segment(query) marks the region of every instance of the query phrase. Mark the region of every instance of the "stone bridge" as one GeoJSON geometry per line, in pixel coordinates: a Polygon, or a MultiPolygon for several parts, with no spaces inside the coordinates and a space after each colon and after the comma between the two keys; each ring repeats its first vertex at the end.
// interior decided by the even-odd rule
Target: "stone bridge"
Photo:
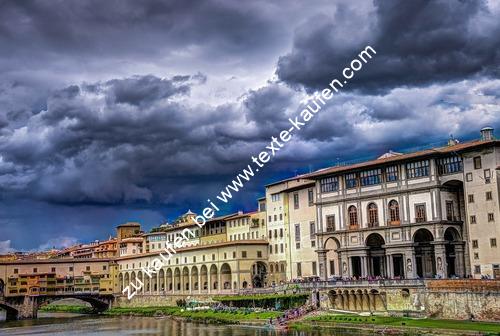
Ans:
{"type": "Polygon", "coordinates": [[[101,312],[111,307],[111,305],[114,299],[113,295],[87,294],[68,294],[66,295],[62,294],[60,295],[46,295],[14,296],[0,296],[0,308],[6,310],[6,320],[26,319],[35,318],[37,317],[38,309],[42,306],[61,299],[74,298],[90,303],[93,308],[96,312],[101,312]]]}

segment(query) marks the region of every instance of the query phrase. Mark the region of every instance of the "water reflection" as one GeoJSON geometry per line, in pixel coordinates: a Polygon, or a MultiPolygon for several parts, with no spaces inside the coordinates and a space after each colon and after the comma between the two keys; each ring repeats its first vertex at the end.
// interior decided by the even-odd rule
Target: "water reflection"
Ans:
{"type": "MultiPolygon", "coordinates": [[[[122,317],[88,317],[56,318],[6,322],[0,323],[0,335],[7,335],[108,335],[156,335],[179,336],[296,336],[348,336],[371,335],[375,334],[373,330],[363,331],[348,329],[326,329],[310,331],[296,331],[280,332],[266,329],[261,326],[209,325],[181,321],[168,318],[122,317]]],[[[391,333],[391,335],[413,335],[404,333],[397,334],[391,333]]]]}

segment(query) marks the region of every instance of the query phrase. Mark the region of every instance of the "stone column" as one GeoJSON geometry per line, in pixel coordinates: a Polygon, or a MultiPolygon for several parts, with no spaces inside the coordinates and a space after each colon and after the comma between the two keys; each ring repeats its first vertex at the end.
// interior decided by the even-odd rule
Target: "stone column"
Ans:
{"type": "Polygon", "coordinates": [[[461,244],[456,244],[455,247],[455,268],[457,276],[461,277],[462,279],[465,275],[465,271],[464,252],[464,246],[461,244]]]}
{"type": "Polygon", "coordinates": [[[328,276],[328,272],[324,271],[327,269],[327,252],[329,251],[322,249],[324,250],[317,250],[318,258],[320,267],[319,265],[320,274],[319,275],[321,279],[326,280],[327,280],[328,276]]]}
{"type": "Polygon", "coordinates": [[[441,242],[439,242],[434,245],[434,254],[436,269],[436,273],[439,277],[444,279],[447,278],[447,267],[446,254],[445,245],[441,242]]]}
{"type": "Polygon", "coordinates": [[[368,258],[369,257],[363,256],[361,258],[361,264],[362,268],[361,273],[362,271],[362,277],[365,278],[368,276],[367,266],[368,258]]]}
{"type": "Polygon", "coordinates": [[[406,251],[404,255],[404,270],[405,278],[408,279],[414,279],[417,277],[416,264],[416,259],[415,254],[413,248],[412,250],[406,251]]]}
{"type": "Polygon", "coordinates": [[[202,290],[201,275],[201,271],[199,271],[198,274],[198,292],[200,295],[202,290]]]}

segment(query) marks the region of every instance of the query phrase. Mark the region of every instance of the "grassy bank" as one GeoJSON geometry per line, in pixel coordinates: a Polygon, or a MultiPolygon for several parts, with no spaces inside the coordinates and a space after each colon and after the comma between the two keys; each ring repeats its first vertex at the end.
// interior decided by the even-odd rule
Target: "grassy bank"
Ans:
{"type": "Polygon", "coordinates": [[[39,311],[46,312],[62,312],[73,313],[86,314],[90,314],[94,313],[92,307],[77,305],[49,305],[51,304],[43,306],[39,309],[39,311]]]}
{"type": "Polygon", "coordinates": [[[428,319],[416,319],[400,317],[390,317],[372,316],[366,317],[362,316],[342,314],[343,315],[325,314],[306,318],[302,321],[293,324],[292,328],[299,329],[323,328],[328,326],[335,327],[348,326],[371,327],[375,326],[401,328],[442,329],[473,332],[480,332],[484,334],[496,335],[500,334],[500,323],[475,322],[469,321],[446,320],[428,319]]]}
{"type": "Polygon", "coordinates": [[[309,297],[309,294],[271,294],[267,295],[250,295],[228,296],[221,296],[212,298],[216,301],[222,302],[226,305],[236,307],[259,307],[261,308],[285,310],[301,306],[305,304],[309,297]]]}
{"type": "Polygon", "coordinates": [[[275,318],[283,313],[277,312],[255,312],[243,310],[237,310],[232,312],[208,310],[198,311],[189,311],[176,307],[135,307],[133,308],[113,308],[105,312],[104,314],[112,316],[124,315],[143,316],[170,316],[183,318],[189,320],[200,321],[208,323],[237,323],[244,320],[248,321],[255,320],[266,320],[271,317],[275,318]]]}

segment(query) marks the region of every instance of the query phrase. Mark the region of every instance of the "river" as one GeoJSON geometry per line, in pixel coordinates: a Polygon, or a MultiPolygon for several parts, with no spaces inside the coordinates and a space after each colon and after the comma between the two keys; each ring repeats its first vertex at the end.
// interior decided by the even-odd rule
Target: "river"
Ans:
{"type": "MultiPolygon", "coordinates": [[[[40,313],[39,319],[4,322],[0,322],[0,335],[4,336],[21,335],[49,335],[53,336],[70,335],[78,335],[82,336],[91,335],[107,336],[112,335],[156,335],[179,336],[273,336],[277,334],[295,336],[357,336],[374,335],[373,332],[340,329],[336,330],[329,329],[318,331],[298,331],[279,332],[268,330],[261,326],[229,325],[218,325],[193,323],[166,318],[132,317],[125,316],[119,317],[75,316],[75,314],[59,313],[40,313]]],[[[391,333],[391,335],[413,335],[404,333],[397,334],[391,333]]]]}

